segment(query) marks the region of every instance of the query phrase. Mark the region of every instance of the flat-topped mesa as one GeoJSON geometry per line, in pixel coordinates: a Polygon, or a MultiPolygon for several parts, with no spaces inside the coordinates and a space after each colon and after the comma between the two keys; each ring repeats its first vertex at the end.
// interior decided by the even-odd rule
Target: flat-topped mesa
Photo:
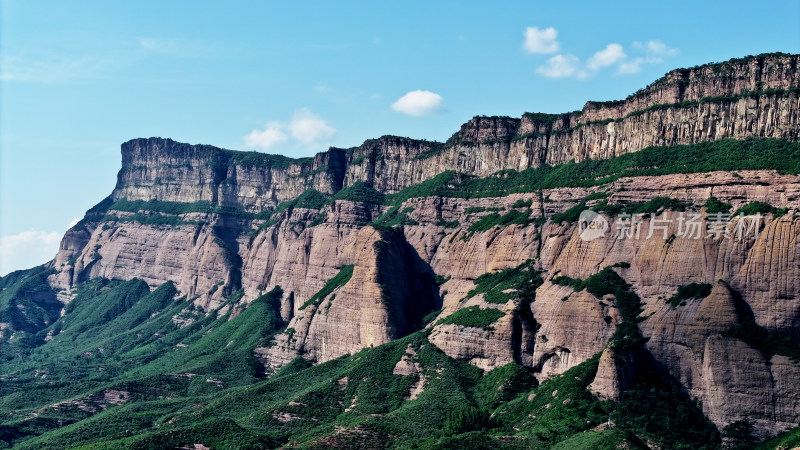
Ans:
{"type": "Polygon", "coordinates": [[[319,154],[312,158],[294,159],[279,155],[272,155],[256,152],[245,152],[226,150],[206,145],[193,145],[176,142],[170,139],[151,138],[130,140],[122,145],[122,168],[119,173],[117,185],[112,195],[112,199],[145,200],[155,199],[160,201],[181,202],[207,201],[213,204],[256,212],[272,208],[282,201],[293,199],[309,188],[328,193],[333,193],[340,188],[346,162],[343,152],[335,149],[319,154]]]}
{"type": "Polygon", "coordinates": [[[113,198],[187,202],[204,201],[254,212],[269,210],[282,201],[291,200],[310,188],[330,195],[360,180],[380,191],[391,193],[422,182],[448,169],[484,177],[505,169],[521,170],[546,164],[552,165],[588,159],[605,159],[640,150],[649,146],[669,146],[710,141],[727,138],[769,137],[796,140],[800,137],[800,55],[773,53],[673,71],[624,100],[608,102],[588,102],[582,111],[560,114],[526,113],[521,118],[476,116],[467,122],[445,143],[391,136],[367,140],[362,145],[348,149],[332,148],[311,158],[293,159],[278,155],[225,150],[209,146],[182,144],[166,139],[136,139],[123,144],[123,166],[113,198]]]}
{"type": "Polygon", "coordinates": [[[689,68],[672,70],[659,80],[631,95],[626,100],[603,102],[590,101],[585,104],[580,116],[575,119],[580,123],[608,119],[618,119],[634,112],[659,104],[671,104],[689,101],[699,101],[705,98],[722,97],[732,97],[748,92],[758,92],[768,90],[785,90],[800,86],[800,75],[797,70],[800,56],[781,53],[771,53],[734,59],[719,63],[706,64],[689,68]]]}

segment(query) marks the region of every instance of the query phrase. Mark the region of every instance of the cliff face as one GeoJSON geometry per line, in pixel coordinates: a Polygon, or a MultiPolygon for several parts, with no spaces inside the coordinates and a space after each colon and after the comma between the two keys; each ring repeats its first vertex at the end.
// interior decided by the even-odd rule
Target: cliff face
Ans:
{"type": "MultiPolygon", "coordinates": [[[[467,123],[445,144],[393,137],[367,141],[357,149],[334,149],[303,160],[182,144],[162,139],[136,139],[122,145],[123,166],[110,201],[206,202],[211,208],[161,214],[154,203],[142,204],[136,212],[110,206],[87,214],[87,219],[64,237],[49,280],[65,303],[78,283],[97,277],[120,279],[141,278],[153,287],[169,281],[204,311],[227,310],[232,296],[245,304],[278,285],[284,290],[280,316],[289,323],[286,330],[255,352],[270,374],[300,355],[312,362],[322,362],[397,339],[427,326],[430,341],[450,356],[489,370],[514,361],[528,368],[542,381],[604,352],[593,388],[598,395],[616,399],[635,375],[620,360],[648,366],[703,402],[704,411],[720,427],[747,418],[762,436],[800,423],[800,391],[794,382],[800,375],[798,362],[779,352],[771,352],[736,329],[746,329],[800,341],[800,217],[800,179],[771,170],[747,170],[621,178],[595,187],[565,187],[473,199],[421,194],[393,206],[336,197],[325,202],[277,207],[312,189],[330,196],[360,182],[385,194],[419,184],[446,170],[477,176],[581,160],[609,158],[655,145],[668,146],[732,138],[769,137],[797,140],[800,129],[797,57],[771,55],[674,72],[621,102],[587,103],[583,111],[561,115],[527,114],[520,119],[477,117],[467,123]],[[577,206],[592,207],[602,198],[610,205],[642,204],[657,198],[669,198],[698,213],[704,231],[714,218],[704,205],[711,197],[730,205],[730,213],[755,200],[773,206],[760,221],[756,239],[683,239],[675,221],[649,239],[630,239],[613,233],[588,242],[575,221],[553,221],[553,216],[577,206]],[[598,295],[556,277],[584,280],[611,266],[642,302],[636,327],[647,341],[634,352],[614,348],[608,343],[630,320],[611,294],[598,295]],[[474,292],[481,276],[527,265],[523,286],[536,287],[524,296],[502,283],[496,292],[474,292]],[[692,282],[710,286],[708,295],[670,304],[666,301],[692,282]],[[495,318],[485,323],[448,319],[467,310],[495,318]],[[405,217],[391,229],[377,223],[393,214],[405,217]],[[510,212],[524,219],[499,223],[510,212]],[[533,272],[542,279],[533,286],[533,272]]],[[[674,205],[655,209],[643,218],[642,229],[679,213],[674,205]]],[[[731,232],[746,219],[739,217],[726,225],[731,232]]]]}
{"type": "Polygon", "coordinates": [[[484,177],[503,169],[522,170],[539,165],[608,158],[654,146],[668,146],[712,141],[727,138],[768,137],[796,140],[800,136],[799,55],[771,56],[767,55],[690,69],[677,69],[626,100],[617,102],[588,102],[581,111],[565,114],[526,114],[520,119],[478,116],[468,122],[445,144],[390,136],[367,141],[360,147],[345,150],[333,148],[314,157],[295,160],[284,157],[226,151],[209,146],[190,146],[163,139],[138,139],[122,144],[123,166],[113,198],[144,199],[185,202],[203,200],[259,212],[296,197],[310,187],[328,194],[362,180],[383,192],[394,192],[420,183],[448,169],[484,177]]]}

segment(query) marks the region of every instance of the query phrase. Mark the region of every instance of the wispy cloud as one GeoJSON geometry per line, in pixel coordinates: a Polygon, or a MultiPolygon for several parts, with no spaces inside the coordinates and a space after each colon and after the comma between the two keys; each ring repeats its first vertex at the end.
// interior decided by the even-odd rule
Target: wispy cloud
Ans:
{"type": "Polygon", "coordinates": [[[201,57],[219,54],[221,50],[218,45],[212,42],[196,39],[164,37],[137,37],[138,50],[145,55],[163,55],[175,57],[188,57],[186,58],[201,57]]]}
{"type": "Polygon", "coordinates": [[[328,121],[315,114],[308,107],[297,110],[289,122],[273,121],[267,123],[264,128],[254,130],[244,137],[245,146],[267,150],[273,147],[291,140],[306,146],[318,145],[329,140],[335,135],[337,130],[329,125],[328,121]]]}
{"type": "Polygon", "coordinates": [[[633,47],[640,50],[644,50],[649,56],[654,57],[660,57],[673,56],[677,54],[678,50],[674,48],[668,46],[659,40],[652,40],[645,43],[637,42],[633,42],[633,47]]]}
{"type": "Polygon", "coordinates": [[[559,54],[548,59],[546,63],[538,67],[536,70],[540,74],[550,78],[561,78],[570,77],[585,78],[589,76],[589,72],[582,68],[580,60],[576,56],[569,54],[565,55],[559,54]]]}
{"type": "Polygon", "coordinates": [[[335,135],[336,130],[328,124],[328,122],[315,114],[309,108],[300,108],[294,115],[288,126],[288,130],[293,138],[305,144],[309,145],[319,143],[330,139],[335,135]]]}
{"type": "MultiPolygon", "coordinates": [[[[60,83],[108,77],[137,65],[147,63],[147,59],[160,56],[168,56],[174,58],[199,58],[218,55],[223,53],[219,45],[209,41],[181,38],[149,37],[127,38],[122,40],[111,38],[105,39],[101,36],[81,36],[78,43],[74,42],[74,37],[63,42],[47,40],[25,48],[15,48],[13,52],[7,51],[0,54],[0,80],[6,82],[49,83],[60,83]]],[[[230,53],[232,49],[225,49],[225,53],[230,53]]]]}
{"type": "Polygon", "coordinates": [[[54,83],[70,81],[78,79],[89,79],[97,76],[112,66],[112,59],[107,57],[89,56],[72,57],[60,56],[26,56],[6,55],[0,61],[0,80],[8,82],[25,82],[54,83]]]}
{"type": "Polygon", "coordinates": [[[560,46],[556,39],[557,39],[558,32],[555,28],[551,27],[544,29],[540,29],[537,27],[527,27],[524,33],[525,38],[523,43],[523,47],[528,53],[535,54],[547,54],[554,53],[560,50],[560,46]]]}
{"type": "Polygon", "coordinates": [[[265,150],[287,141],[288,137],[284,131],[285,125],[280,122],[273,121],[266,124],[263,130],[254,130],[244,137],[245,146],[250,147],[260,148],[265,150]]]}
{"type": "MultiPolygon", "coordinates": [[[[631,58],[620,43],[611,43],[596,52],[584,62],[578,57],[569,53],[559,53],[549,58],[535,70],[538,74],[551,78],[567,78],[586,79],[607,68],[616,67],[616,73],[622,75],[639,73],[643,65],[661,63],[667,57],[677,54],[677,49],[670,47],[659,40],[652,40],[645,43],[637,42],[632,43],[633,54],[631,58]]],[[[555,53],[561,48],[557,41],[558,32],[553,28],[540,29],[536,27],[528,27],[525,32],[525,39],[523,46],[529,53],[536,54],[555,53]]]]}
{"type": "Polygon", "coordinates": [[[634,74],[640,72],[643,65],[663,63],[664,58],[676,55],[678,50],[669,46],[658,40],[652,40],[645,43],[638,42],[634,42],[632,46],[640,56],[621,62],[618,68],[618,74],[634,74]]]}
{"type": "Polygon", "coordinates": [[[62,233],[33,230],[23,232],[13,235],[0,237],[0,276],[4,276],[11,271],[25,269],[40,265],[52,259],[57,254],[62,233]]]}
{"type": "Polygon", "coordinates": [[[614,43],[607,45],[604,49],[597,52],[587,61],[587,66],[590,70],[594,70],[613,65],[625,59],[627,56],[621,45],[614,43]]]}
{"type": "Polygon", "coordinates": [[[390,107],[395,111],[412,116],[421,116],[434,114],[441,111],[443,107],[443,99],[439,94],[425,90],[415,90],[407,93],[394,102],[390,107]]]}

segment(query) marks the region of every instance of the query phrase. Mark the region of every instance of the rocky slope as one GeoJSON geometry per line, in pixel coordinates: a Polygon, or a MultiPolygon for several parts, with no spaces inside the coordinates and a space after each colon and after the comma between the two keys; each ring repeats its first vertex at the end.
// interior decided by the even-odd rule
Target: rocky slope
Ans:
{"type": "MultiPolygon", "coordinates": [[[[182,144],[165,139],[136,139],[122,145],[123,164],[114,193],[65,235],[48,281],[67,303],[81,282],[98,277],[125,280],[138,277],[154,288],[169,280],[201,310],[229,311],[232,296],[243,305],[279,285],[283,290],[280,313],[288,328],[254,351],[270,375],[298,356],[319,363],[381,345],[427,326],[431,342],[450,356],[488,371],[514,361],[526,367],[540,380],[552,378],[602,352],[597,378],[590,388],[600,396],[616,400],[637,375],[629,366],[647,367],[702,402],[703,411],[720,428],[747,419],[761,438],[800,423],[800,365],[784,352],[765,347],[767,338],[783,336],[796,346],[800,338],[800,217],[800,178],[774,170],[736,170],[620,177],[605,182],[480,196],[410,195],[391,201],[354,196],[350,190],[367,188],[375,195],[396,193],[452,170],[468,181],[473,176],[503,178],[495,172],[615,157],[650,147],[717,141],[724,138],[777,138],[795,142],[800,132],[798,55],[765,55],[673,72],[622,102],[587,103],[582,111],[560,115],[527,114],[520,119],[478,116],[467,123],[445,144],[394,137],[371,140],[354,149],[335,149],[301,160],[182,144]],[[552,220],[574,207],[644,204],[660,197],[675,200],[642,215],[642,231],[660,225],[653,237],[630,238],[611,233],[589,242],[575,220],[552,220]],[[711,197],[735,210],[757,201],[769,206],[757,226],[757,238],[684,238],[675,219],[682,209],[696,212],[704,234],[717,216],[709,210],[711,197]],[[599,296],[580,284],[609,267],[639,298],[641,311],[629,317],[614,289],[599,296]],[[481,275],[524,273],[522,284],[480,290],[481,275]],[[629,349],[608,344],[631,323],[646,340],[629,349]],[[710,293],[666,302],[691,283],[709,285],[710,293]],[[321,196],[322,202],[296,202],[311,189],[321,196]],[[529,296],[517,295],[526,285],[536,289],[529,296]],[[495,318],[484,323],[470,322],[479,316],[495,318]]],[[[740,216],[726,225],[732,234],[749,219],[740,216]]],[[[620,211],[601,210],[611,224],[620,211]]]]}

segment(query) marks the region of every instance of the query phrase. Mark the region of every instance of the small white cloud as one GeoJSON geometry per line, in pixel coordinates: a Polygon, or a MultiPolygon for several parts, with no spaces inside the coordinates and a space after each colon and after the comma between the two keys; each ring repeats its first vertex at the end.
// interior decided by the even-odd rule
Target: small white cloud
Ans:
{"type": "Polygon", "coordinates": [[[23,231],[14,235],[0,237],[0,277],[12,271],[31,268],[53,259],[58,251],[62,234],[57,232],[35,231],[23,231]]]}
{"type": "Polygon", "coordinates": [[[536,54],[547,54],[559,51],[560,47],[557,41],[556,42],[558,31],[552,27],[544,29],[540,29],[537,27],[527,27],[524,33],[525,39],[522,47],[529,53],[536,54]]]}
{"type": "Polygon", "coordinates": [[[636,59],[624,61],[619,64],[617,73],[622,74],[633,74],[638,73],[641,69],[642,63],[644,62],[644,58],[636,58],[636,59]]]}
{"type": "Polygon", "coordinates": [[[668,46],[659,40],[650,40],[646,44],[636,43],[633,45],[639,44],[640,48],[645,49],[648,54],[654,56],[673,56],[678,53],[677,49],[668,46]]]}
{"type": "Polygon", "coordinates": [[[585,78],[589,76],[589,73],[581,68],[580,60],[576,56],[568,54],[566,55],[559,54],[552,57],[547,60],[546,64],[541,66],[536,69],[537,72],[547,77],[554,78],[564,78],[568,77],[585,78]]]}
{"type": "Polygon", "coordinates": [[[69,222],[68,229],[70,229],[78,223],[81,219],[76,217],[77,218],[74,218],[69,222]]]}
{"type": "Polygon", "coordinates": [[[430,91],[422,90],[417,90],[406,93],[391,105],[392,109],[398,112],[412,116],[420,116],[432,114],[441,111],[443,104],[443,99],[440,95],[430,91]]]}
{"type": "Polygon", "coordinates": [[[643,55],[632,59],[624,59],[619,63],[617,73],[622,74],[634,74],[639,72],[644,65],[663,63],[665,57],[673,56],[677,54],[678,50],[669,46],[658,40],[652,40],[645,43],[639,42],[633,42],[632,46],[634,50],[643,55]]]}
{"type": "Polygon", "coordinates": [[[327,122],[307,108],[300,108],[295,114],[287,127],[292,137],[305,144],[312,144],[324,141],[331,138],[335,135],[336,131],[333,127],[329,126],[327,122]]]}
{"type": "Polygon", "coordinates": [[[623,60],[627,57],[621,45],[614,43],[607,45],[604,49],[597,52],[588,60],[587,67],[592,70],[596,70],[600,68],[610,66],[623,60]]]}
{"type": "Polygon", "coordinates": [[[331,91],[331,88],[325,82],[321,82],[316,84],[314,88],[316,92],[323,93],[327,93],[331,91]]]}
{"type": "Polygon", "coordinates": [[[298,142],[305,145],[319,144],[333,137],[337,130],[329,125],[327,121],[315,114],[309,108],[302,108],[296,111],[290,122],[286,123],[278,121],[268,122],[263,129],[254,130],[244,137],[245,146],[259,148],[265,150],[293,139],[298,142]]]}
{"type": "Polygon", "coordinates": [[[266,150],[274,146],[285,142],[288,138],[286,134],[283,130],[285,126],[279,122],[274,121],[266,124],[264,130],[254,130],[244,137],[245,143],[246,146],[260,148],[266,150]]]}

